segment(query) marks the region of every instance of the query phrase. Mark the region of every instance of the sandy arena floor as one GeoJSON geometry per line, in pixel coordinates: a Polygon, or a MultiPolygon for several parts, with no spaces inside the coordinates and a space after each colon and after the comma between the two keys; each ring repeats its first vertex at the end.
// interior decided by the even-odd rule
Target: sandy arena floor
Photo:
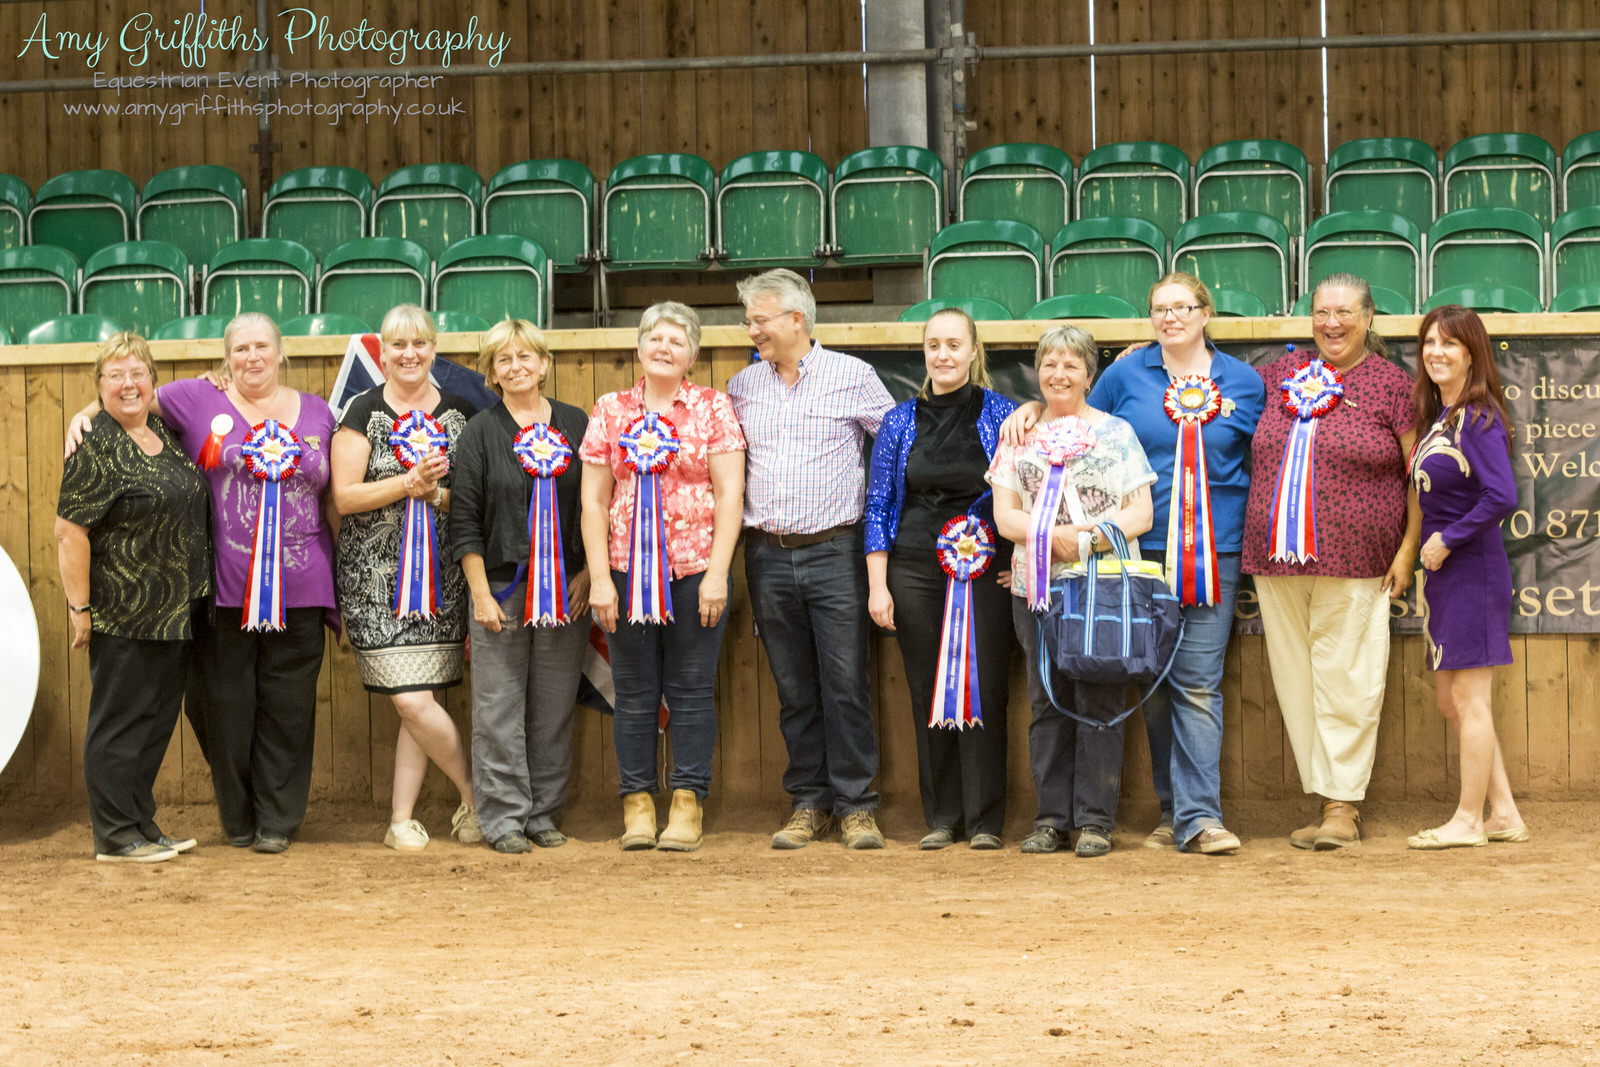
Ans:
{"type": "Polygon", "coordinates": [[[1341,853],[1297,853],[1283,837],[1301,814],[1279,806],[1231,814],[1246,848],[1222,859],[1142,850],[1143,819],[1119,834],[1107,859],[1022,856],[1018,851],[917,853],[915,826],[893,826],[887,852],[847,853],[835,839],[792,854],[768,850],[766,819],[714,833],[698,854],[619,853],[609,826],[580,826],[568,847],[515,858],[436,839],[423,854],[400,856],[380,846],[381,812],[321,805],[287,855],[261,856],[228,848],[207,808],[162,812],[164,825],[201,836],[201,847],[173,863],[144,867],[92,863],[86,821],[15,809],[0,814],[0,1063],[615,1063],[1189,1063],[1600,1064],[1600,854],[1594,833],[1600,804],[1526,804],[1533,842],[1435,854],[1407,853],[1404,834],[1443,818],[1443,809],[1398,806],[1372,811],[1365,847],[1341,853]]]}

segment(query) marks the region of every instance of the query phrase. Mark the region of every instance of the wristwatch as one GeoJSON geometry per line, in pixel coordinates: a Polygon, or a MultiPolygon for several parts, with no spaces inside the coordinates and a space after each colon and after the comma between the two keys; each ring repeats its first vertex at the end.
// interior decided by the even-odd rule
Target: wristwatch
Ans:
{"type": "Polygon", "coordinates": [[[1101,539],[1098,527],[1090,529],[1089,535],[1090,551],[1099,551],[1101,544],[1101,539]]]}
{"type": "Polygon", "coordinates": [[[86,605],[80,606],[74,605],[69,602],[67,606],[70,612],[83,614],[91,612],[91,605],[86,605]]]}

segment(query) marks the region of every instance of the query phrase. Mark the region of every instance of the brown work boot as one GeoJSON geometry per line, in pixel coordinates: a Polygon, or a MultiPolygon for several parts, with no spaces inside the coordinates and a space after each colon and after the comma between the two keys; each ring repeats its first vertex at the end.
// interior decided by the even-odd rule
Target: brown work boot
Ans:
{"type": "Polygon", "coordinates": [[[692,790],[676,789],[673,795],[668,824],[660,836],[656,846],[661,850],[685,852],[697,850],[702,844],[702,810],[698,799],[692,790]]]}
{"type": "MultiPolygon", "coordinates": [[[[1308,825],[1294,831],[1289,836],[1289,840],[1292,846],[1299,849],[1310,850],[1314,848],[1316,837],[1323,824],[1320,816],[1308,825]]],[[[1321,807],[1325,810],[1330,801],[1326,801],[1319,797],[1321,807]]]]}
{"type": "Polygon", "coordinates": [[[831,813],[820,809],[798,808],[793,811],[786,825],[772,837],[771,844],[772,849],[791,850],[803,848],[828,830],[832,821],[831,813]]]}
{"type": "Polygon", "coordinates": [[[850,813],[844,816],[842,829],[845,847],[852,850],[862,850],[881,849],[885,847],[885,840],[878,828],[872,811],[864,810],[850,813]]]}
{"type": "Polygon", "coordinates": [[[620,842],[623,851],[645,850],[656,848],[656,815],[654,797],[646,792],[636,792],[623,796],[624,832],[620,842]]]}
{"type": "Polygon", "coordinates": [[[1359,846],[1361,842],[1359,811],[1354,803],[1329,800],[1323,804],[1323,820],[1314,840],[1314,848],[1320,851],[1359,846]]]}

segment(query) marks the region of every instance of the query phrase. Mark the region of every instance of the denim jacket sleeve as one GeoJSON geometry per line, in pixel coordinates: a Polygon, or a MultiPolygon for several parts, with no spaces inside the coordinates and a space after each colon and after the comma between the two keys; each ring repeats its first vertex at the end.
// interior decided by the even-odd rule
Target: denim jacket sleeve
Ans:
{"type": "Polygon", "coordinates": [[[871,456],[864,512],[864,552],[889,551],[896,536],[904,498],[904,472],[906,458],[915,435],[915,399],[899,404],[886,414],[875,440],[871,456]]]}

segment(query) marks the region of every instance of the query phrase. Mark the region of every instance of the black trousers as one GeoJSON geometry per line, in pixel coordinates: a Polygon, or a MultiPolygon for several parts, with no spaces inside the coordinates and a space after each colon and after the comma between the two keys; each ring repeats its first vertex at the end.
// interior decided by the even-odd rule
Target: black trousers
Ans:
{"type": "Polygon", "coordinates": [[[324,653],[323,608],[287,608],[285,631],[242,631],[242,609],[218,606],[213,619],[197,625],[188,692],[188,714],[210,768],[222,826],[229,839],[246,839],[258,831],[291,835],[305,818],[314,745],[317,680],[324,653]]]}
{"type": "Polygon", "coordinates": [[[190,642],[143,640],[91,632],[89,646],[91,693],[84,742],[84,771],[96,852],[104,852],[160,837],[162,832],[154,821],[153,785],[166,753],[183,700],[190,642]]]}
{"type": "Polygon", "coordinates": [[[957,730],[928,725],[935,692],[947,581],[934,553],[890,552],[886,580],[895,604],[896,635],[901,647],[912,708],[918,758],[920,791],[926,823],[930,828],[949,827],[959,832],[1001,834],[1005,820],[1007,748],[1006,706],[1009,694],[1009,662],[1014,648],[1009,593],[995,581],[992,569],[972,583],[974,633],[977,646],[980,701],[983,726],[957,730]]]}
{"type": "MultiPolygon", "coordinates": [[[[1034,827],[1050,826],[1062,832],[1092,826],[1109,833],[1114,829],[1119,793],[1126,720],[1111,728],[1096,728],[1057,711],[1046,697],[1039,670],[1037,621],[1023,597],[1013,597],[1013,612],[1016,634],[1027,661],[1027,681],[1032,714],[1029,730],[1030,765],[1038,804],[1034,827]]],[[[1125,708],[1123,687],[1078,685],[1073,694],[1055,693],[1059,700],[1090,697],[1125,708]]]]}

